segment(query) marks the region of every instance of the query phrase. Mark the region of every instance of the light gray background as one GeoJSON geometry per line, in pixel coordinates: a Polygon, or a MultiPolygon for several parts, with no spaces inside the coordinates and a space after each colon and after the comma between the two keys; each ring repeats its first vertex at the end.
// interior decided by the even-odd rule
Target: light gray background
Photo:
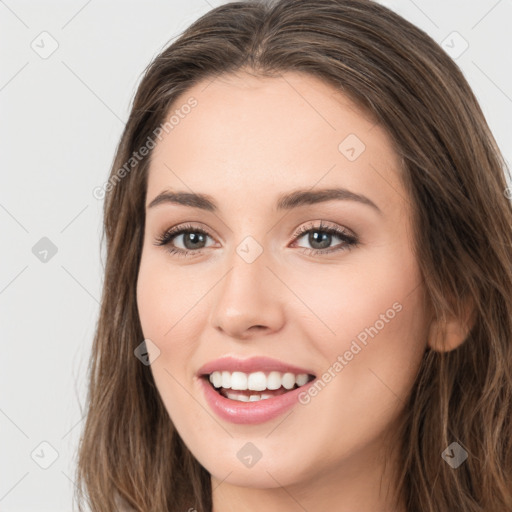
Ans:
{"type": "MultiPolygon", "coordinates": [[[[2,53],[0,76],[0,145],[1,157],[0,222],[2,241],[0,273],[1,350],[0,373],[0,512],[72,511],[74,456],[83,420],[80,406],[85,400],[86,368],[98,312],[103,278],[100,246],[102,202],[93,197],[92,190],[105,182],[135,88],[145,67],[153,57],[196,18],[225,1],[204,0],[176,1],[47,1],[0,0],[0,46],[2,53]],[[43,236],[48,237],[58,250],[43,263],[31,250],[43,236]],[[39,55],[50,50],[53,39],[59,46],[47,59],[39,55]]],[[[466,40],[470,47],[456,59],[473,88],[507,161],[512,159],[512,76],[510,59],[512,10],[511,0],[392,0],[383,2],[429,33],[435,40],[451,47],[450,51],[460,53],[466,40]]]]}

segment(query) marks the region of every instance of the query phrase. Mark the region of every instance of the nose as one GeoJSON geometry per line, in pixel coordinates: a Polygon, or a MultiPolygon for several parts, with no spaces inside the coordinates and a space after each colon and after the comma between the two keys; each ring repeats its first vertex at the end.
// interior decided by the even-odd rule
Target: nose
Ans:
{"type": "Polygon", "coordinates": [[[282,327],[284,321],[285,305],[283,301],[285,295],[281,281],[277,278],[275,269],[270,270],[265,251],[255,260],[250,263],[246,261],[235,252],[230,262],[231,266],[226,275],[215,288],[215,297],[210,319],[211,325],[217,330],[228,336],[239,339],[248,339],[252,337],[279,331],[282,327]]]}

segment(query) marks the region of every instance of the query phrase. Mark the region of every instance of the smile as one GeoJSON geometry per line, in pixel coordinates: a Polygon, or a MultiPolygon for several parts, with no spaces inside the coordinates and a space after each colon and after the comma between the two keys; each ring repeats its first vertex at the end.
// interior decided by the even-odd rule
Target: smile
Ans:
{"type": "Polygon", "coordinates": [[[254,402],[272,398],[283,394],[291,390],[303,386],[315,377],[306,373],[295,374],[290,372],[283,373],[276,371],[267,372],[259,371],[250,373],[246,373],[238,371],[233,372],[225,371],[215,371],[208,376],[209,381],[217,392],[229,399],[244,402],[254,402]]]}
{"type": "Polygon", "coordinates": [[[266,357],[254,357],[247,359],[241,359],[228,356],[210,362],[201,367],[197,373],[198,381],[207,404],[214,414],[222,419],[231,423],[242,424],[256,424],[265,422],[282,415],[289,409],[298,403],[299,395],[315,382],[316,376],[308,369],[292,365],[279,360],[266,357]]]}

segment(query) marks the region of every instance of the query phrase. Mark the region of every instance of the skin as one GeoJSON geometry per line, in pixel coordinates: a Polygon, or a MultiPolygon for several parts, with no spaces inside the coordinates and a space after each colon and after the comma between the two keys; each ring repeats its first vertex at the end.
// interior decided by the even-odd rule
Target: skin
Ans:
{"type": "MultiPolygon", "coordinates": [[[[143,249],[137,286],[137,299],[143,332],[161,352],[150,366],[159,392],[177,431],[196,458],[212,476],[214,512],[265,510],[271,511],[395,511],[385,493],[394,486],[394,471],[398,466],[395,449],[386,439],[402,411],[427,346],[437,348],[428,340],[431,326],[422,293],[422,277],[412,249],[411,205],[400,180],[400,162],[384,129],[337,90],[309,75],[287,73],[277,78],[260,78],[241,72],[198,83],[175,101],[172,111],[194,96],[199,104],[159,142],[153,152],[148,179],[146,206],[164,190],[204,193],[213,197],[220,209],[215,213],[186,206],[167,203],[147,209],[143,249]],[[397,302],[402,307],[368,342],[307,405],[296,404],[291,412],[259,425],[234,425],[215,416],[206,403],[195,374],[202,365],[226,354],[242,358],[263,355],[309,369],[319,378],[349,349],[359,333],[372,326],[397,302]],[[275,207],[278,195],[300,188],[315,189],[341,187],[370,198],[382,212],[353,200],[334,200],[278,212],[275,207]],[[332,253],[306,254],[313,246],[307,234],[293,238],[300,226],[317,227],[321,223],[347,229],[358,236],[359,245],[332,253]],[[168,246],[154,246],[155,239],[169,228],[190,223],[209,232],[200,252],[180,234],[172,241],[176,247],[197,252],[184,258],[168,253],[168,246]],[[337,147],[350,134],[355,134],[367,148],[352,162],[337,147]],[[252,236],[264,252],[250,264],[235,252],[246,236],[252,236]],[[263,455],[250,469],[239,461],[236,454],[249,440],[263,455]],[[384,447],[392,454],[385,459],[384,447]]],[[[463,340],[455,320],[442,342],[451,349],[463,340]]],[[[334,234],[326,251],[345,244],[334,234]]]]}

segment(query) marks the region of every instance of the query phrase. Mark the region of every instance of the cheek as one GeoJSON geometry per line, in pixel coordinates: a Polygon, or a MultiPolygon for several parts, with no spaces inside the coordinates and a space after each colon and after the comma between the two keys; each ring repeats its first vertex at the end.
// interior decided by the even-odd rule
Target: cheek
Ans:
{"type": "Polygon", "coordinates": [[[311,339],[322,340],[321,346],[339,348],[339,344],[357,338],[363,343],[367,340],[388,332],[391,343],[401,343],[407,341],[409,329],[416,332],[424,327],[423,321],[425,304],[420,300],[421,282],[421,274],[411,254],[390,247],[376,254],[370,252],[357,254],[345,265],[340,265],[334,269],[330,266],[320,267],[313,272],[302,272],[300,279],[289,274],[288,280],[294,282],[294,290],[304,301],[311,314],[311,329],[316,329],[316,334],[311,330],[311,339]]]}
{"type": "Polygon", "coordinates": [[[171,374],[181,383],[189,382],[194,371],[192,365],[205,325],[207,302],[205,295],[208,289],[205,285],[205,280],[193,275],[187,267],[182,270],[170,267],[164,256],[149,252],[142,256],[137,283],[137,301],[139,316],[144,337],[149,339],[158,347],[159,355],[150,366],[158,386],[163,383],[165,390],[174,385],[171,374]]]}
{"type": "Polygon", "coordinates": [[[137,284],[137,302],[140,321],[144,338],[151,340],[155,356],[152,356],[152,362],[150,367],[157,388],[168,411],[174,410],[176,406],[176,399],[182,399],[177,382],[184,382],[186,367],[185,363],[190,359],[190,337],[184,337],[180,334],[184,325],[191,327],[183,310],[183,301],[175,290],[175,279],[169,278],[169,272],[162,268],[162,264],[143,257],[141,263],[137,284]]]}
{"type": "Polygon", "coordinates": [[[297,295],[308,297],[307,304],[316,317],[309,324],[303,323],[302,328],[308,328],[307,339],[314,340],[315,346],[325,364],[325,371],[338,378],[324,374],[326,380],[332,381],[332,391],[348,400],[357,399],[353,404],[355,408],[364,403],[387,407],[397,400],[394,394],[402,397],[408,393],[416,376],[427,343],[426,336],[427,328],[421,275],[411,252],[391,246],[376,258],[373,253],[366,262],[366,256],[361,252],[361,258],[335,272],[330,268],[302,281],[302,288],[297,295]]]}
{"type": "Polygon", "coordinates": [[[417,374],[426,346],[426,328],[421,286],[417,286],[421,281],[413,268],[401,267],[393,269],[384,265],[377,271],[372,271],[370,267],[367,272],[352,276],[348,279],[330,280],[330,286],[338,285],[342,290],[323,298],[323,319],[336,334],[331,333],[319,335],[319,323],[315,336],[312,324],[309,335],[325,363],[324,373],[318,376],[323,383],[318,385],[318,391],[302,397],[304,408],[309,418],[321,418],[329,410],[329,420],[316,427],[319,433],[310,440],[309,454],[321,453],[333,463],[380,437],[397,418],[404,406],[417,374]],[[345,435],[326,452],[322,439],[334,439],[341,430],[345,435]]]}
{"type": "Polygon", "coordinates": [[[178,349],[185,340],[191,338],[193,327],[197,324],[193,321],[195,313],[194,306],[200,298],[200,290],[190,280],[191,274],[187,273],[181,280],[180,272],[175,269],[170,269],[163,258],[151,254],[143,255],[140,266],[137,284],[137,302],[139,315],[144,336],[153,340],[163,352],[171,346],[178,349]],[[188,329],[189,336],[184,337],[183,333],[188,329]]]}
{"type": "MultiPolygon", "coordinates": [[[[192,306],[196,301],[192,300],[189,294],[180,293],[179,290],[186,290],[185,283],[180,283],[179,273],[175,272],[171,273],[161,258],[158,260],[150,255],[142,256],[137,283],[137,301],[139,316],[144,337],[151,340],[158,350],[158,355],[152,362],[150,367],[157,388],[168,411],[173,417],[180,416],[183,404],[190,404],[190,397],[184,389],[183,384],[188,388],[191,372],[189,364],[196,346],[195,340],[199,340],[199,333],[194,331],[196,323],[192,320],[194,313],[192,306]]],[[[187,414],[193,417],[194,411],[188,410],[187,414]]]]}

